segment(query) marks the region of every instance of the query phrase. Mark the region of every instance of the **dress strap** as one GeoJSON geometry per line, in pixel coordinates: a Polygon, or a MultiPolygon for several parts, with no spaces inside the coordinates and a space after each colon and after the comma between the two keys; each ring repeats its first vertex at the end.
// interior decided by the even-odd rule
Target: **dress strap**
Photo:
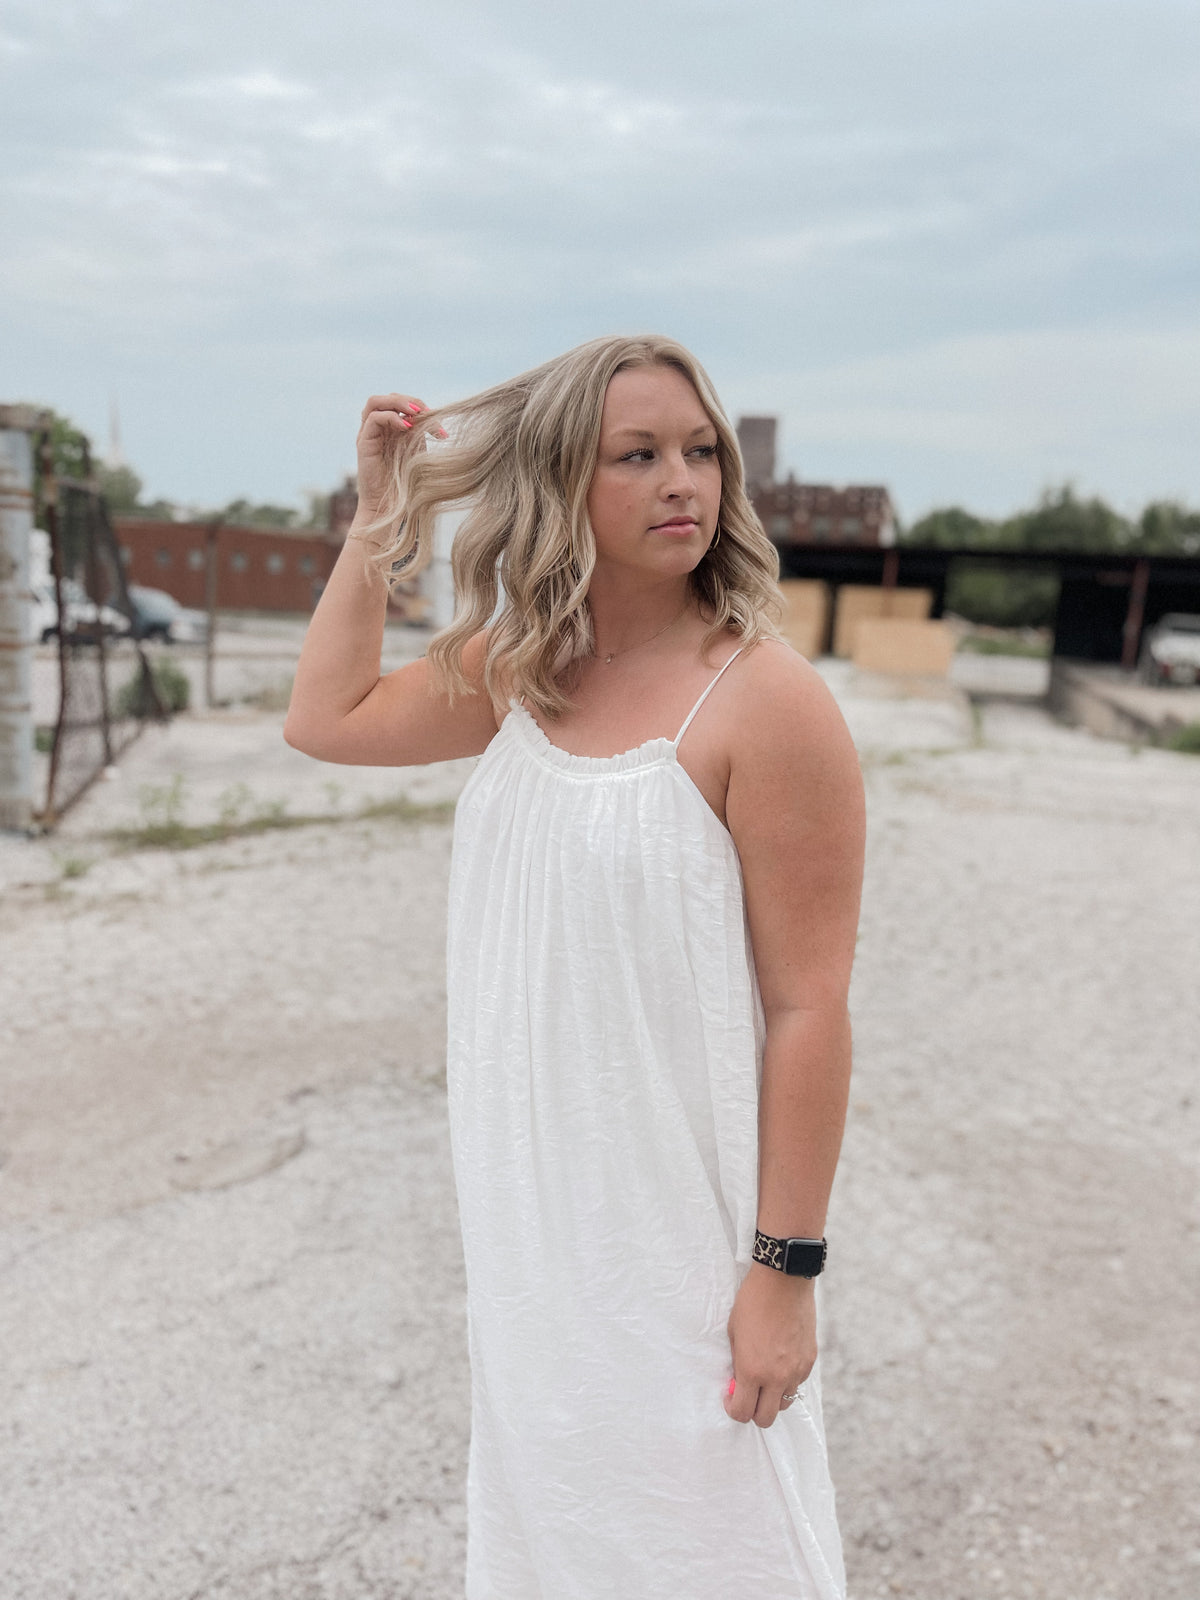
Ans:
{"type": "Polygon", "coordinates": [[[706,687],[689,713],[674,740],[673,744],[677,747],[688,727],[723,674],[745,647],[744,645],[733,652],[706,687]]]}

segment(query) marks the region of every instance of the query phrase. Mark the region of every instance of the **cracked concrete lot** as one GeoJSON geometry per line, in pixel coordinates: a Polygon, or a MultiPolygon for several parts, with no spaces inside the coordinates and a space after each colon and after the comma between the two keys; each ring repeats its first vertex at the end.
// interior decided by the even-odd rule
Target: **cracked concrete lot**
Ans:
{"type": "MultiPolygon", "coordinates": [[[[279,711],[190,717],[142,735],[115,782],[98,785],[50,841],[0,843],[0,1594],[23,1600],[460,1600],[468,1388],[462,1277],[442,1093],[444,896],[451,830],[434,806],[457,793],[471,762],[418,772],[321,768],[281,744],[279,711]],[[178,771],[184,815],[211,819],[231,784],[243,783],[251,807],[338,812],[340,820],[233,835],[189,850],[119,849],[103,830],[137,822],[139,791],[162,791],[178,771]],[[406,815],[356,816],[355,804],[405,792],[419,804],[406,815]]],[[[826,670],[863,754],[870,808],[869,871],[853,995],[857,1074],[832,1212],[823,1344],[827,1423],[854,1600],[1197,1600],[1200,1592],[1200,1211],[1196,1184],[1200,1126],[1200,759],[1102,742],[1051,723],[1034,705],[993,697],[973,717],[960,693],[895,694],[835,663],[826,670]]]]}

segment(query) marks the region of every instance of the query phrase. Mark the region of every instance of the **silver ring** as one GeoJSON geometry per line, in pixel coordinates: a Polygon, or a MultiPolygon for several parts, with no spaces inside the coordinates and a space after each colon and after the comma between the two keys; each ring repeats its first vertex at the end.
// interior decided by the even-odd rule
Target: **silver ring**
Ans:
{"type": "Polygon", "coordinates": [[[796,1391],[790,1394],[783,1394],[781,1398],[782,1402],[789,1402],[793,1401],[799,1397],[800,1391],[798,1388],[796,1391]]]}

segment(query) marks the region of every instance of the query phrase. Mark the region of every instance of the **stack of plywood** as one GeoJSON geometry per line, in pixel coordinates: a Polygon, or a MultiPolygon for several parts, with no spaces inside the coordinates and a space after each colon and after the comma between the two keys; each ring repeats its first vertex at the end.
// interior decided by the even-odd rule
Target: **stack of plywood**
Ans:
{"type": "Polygon", "coordinates": [[[779,628],[783,636],[801,655],[812,661],[823,652],[828,631],[830,606],[830,588],[825,582],[813,580],[785,579],[780,584],[785,603],[785,612],[779,628]]]}
{"type": "Polygon", "coordinates": [[[849,658],[854,656],[856,631],[862,620],[882,618],[912,621],[928,619],[932,602],[931,590],[916,588],[885,588],[876,586],[842,585],[838,591],[833,646],[834,656],[849,658]]]}
{"type": "Polygon", "coordinates": [[[944,676],[948,673],[955,653],[956,641],[953,631],[944,621],[913,618],[868,617],[860,619],[855,629],[852,658],[854,665],[868,671],[908,675],[944,676]]]}

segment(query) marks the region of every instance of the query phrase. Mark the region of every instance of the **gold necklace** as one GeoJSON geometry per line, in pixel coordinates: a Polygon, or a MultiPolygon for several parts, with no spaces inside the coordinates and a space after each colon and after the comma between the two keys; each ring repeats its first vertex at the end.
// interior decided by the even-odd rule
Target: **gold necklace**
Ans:
{"type": "MultiPolygon", "coordinates": [[[[643,647],[657,639],[679,620],[690,609],[689,604],[685,603],[680,612],[653,635],[633,646],[607,654],[603,658],[605,664],[611,663],[616,656],[622,655],[643,647]]],[[[595,653],[593,649],[593,658],[600,659],[595,653]]]]}

